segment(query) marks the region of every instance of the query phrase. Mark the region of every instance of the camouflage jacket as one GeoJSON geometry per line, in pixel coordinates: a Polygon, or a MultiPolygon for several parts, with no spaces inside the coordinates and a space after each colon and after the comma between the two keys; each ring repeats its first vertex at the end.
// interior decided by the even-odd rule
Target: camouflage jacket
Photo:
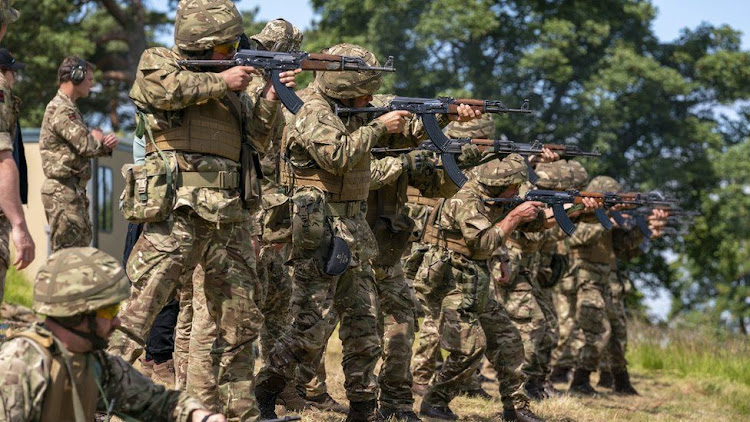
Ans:
{"type": "Polygon", "coordinates": [[[94,139],[80,112],[72,100],[62,91],[58,90],[57,95],[50,101],[46,107],[40,131],[40,151],[44,173],[47,178],[57,179],[73,177],[78,177],[83,183],[91,178],[91,170],[89,161],[91,157],[107,155],[111,154],[111,150],[102,143],[94,139]]]}
{"type": "MultiPolygon", "coordinates": [[[[155,384],[120,358],[112,356],[102,351],[97,351],[84,358],[81,354],[71,354],[71,361],[76,360],[87,365],[91,363],[105,397],[101,397],[99,391],[78,391],[82,399],[91,395],[98,397],[97,404],[98,410],[107,412],[107,405],[114,401],[114,410],[116,414],[125,415],[141,420],[158,421],[189,421],[191,411],[205,408],[200,402],[186,393],[173,390],[167,390],[155,384]]],[[[0,420],[11,422],[32,421],[40,420],[44,407],[45,390],[50,385],[49,368],[45,368],[43,356],[30,340],[23,338],[15,338],[0,345],[0,420]]],[[[28,329],[43,337],[52,340],[52,333],[41,324],[37,324],[28,329]]],[[[53,356],[56,346],[52,343],[53,356]]]]}
{"type": "MultiPolygon", "coordinates": [[[[504,245],[509,233],[505,233],[497,224],[513,209],[507,206],[485,204],[481,199],[490,197],[489,193],[481,184],[474,180],[470,180],[460,189],[456,195],[445,201],[437,220],[441,230],[447,231],[460,232],[469,248],[474,251],[484,251],[488,257],[497,249],[504,245]]],[[[531,222],[520,225],[515,230],[526,231],[540,231],[544,226],[545,221],[544,212],[540,211],[537,219],[531,222]]]]}
{"type": "Polygon", "coordinates": [[[12,94],[10,86],[4,76],[0,72],[0,151],[12,151],[16,125],[20,103],[20,99],[12,94]]]}
{"type": "MultiPolygon", "coordinates": [[[[155,131],[168,129],[180,125],[184,109],[211,99],[221,99],[227,94],[227,85],[218,73],[189,71],[179,67],[175,61],[183,58],[176,48],[170,49],[158,47],[147,49],[141,56],[135,81],[130,96],[137,108],[146,115],[147,124],[155,131]]],[[[252,214],[244,208],[237,189],[223,189],[183,186],[178,189],[175,208],[186,206],[194,209],[201,218],[213,222],[232,222],[247,221],[252,214]]],[[[254,99],[243,92],[240,96],[244,141],[250,143],[257,152],[263,153],[267,150],[280,103],[258,97],[254,99]]],[[[240,164],[231,160],[212,155],[183,152],[172,152],[180,171],[209,172],[238,171],[240,164]]],[[[150,153],[146,159],[153,161],[158,160],[157,153],[150,153]]]]}

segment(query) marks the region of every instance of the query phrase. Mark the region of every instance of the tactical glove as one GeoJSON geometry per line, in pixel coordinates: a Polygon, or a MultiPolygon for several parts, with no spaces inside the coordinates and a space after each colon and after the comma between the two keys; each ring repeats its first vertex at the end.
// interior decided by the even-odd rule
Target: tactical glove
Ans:
{"type": "Polygon", "coordinates": [[[434,171],[435,167],[434,163],[432,159],[432,155],[429,151],[423,150],[415,150],[400,156],[404,165],[404,169],[410,173],[408,174],[414,174],[429,173],[434,171]]]}
{"type": "Polygon", "coordinates": [[[475,145],[471,144],[464,144],[461,149],[461,153],[457,160],[458,164],[466,166],[471,166],[478,165],[482,158],[482,153],[480,149],[475,145]]]}

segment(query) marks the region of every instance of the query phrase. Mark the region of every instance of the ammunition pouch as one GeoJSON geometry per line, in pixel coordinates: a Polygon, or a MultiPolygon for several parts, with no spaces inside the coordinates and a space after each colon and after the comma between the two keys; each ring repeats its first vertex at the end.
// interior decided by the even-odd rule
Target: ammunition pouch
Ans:
{"type": "Polygon", "coordinates": [[[326,231],[326,194],[318,188],[310,188],[299,190],[292,196],[291,240],[294,247],[304,250],[312,251],[318,249],[323,242],[326,231]]]}
{"type": "Polygon", "coordinates": [[[458,260],[463,261],[457,265],[452,263],[452,271],[455,277],[456,287],[461,294],[461,301],[459,305],[459,309],[474,312],[482,312],[486,306],[489,293],[489,277],[481,277],[477,271],[471,270],[472,263],[467,265],[465,258],[456,258],[455,255],[450,259],[453,261],[458,260]]]}
{"type": "Polygon", "coordinates": [[[408,246],[411,235],[415,225],[412,219],[401,213],[379,216],[372,228],[375,237],[378,245],[378,254],[372,261],[373,265],[380,266],[393,266],[397,264],[408,246]]]}
{"type": "Polygon", "coordinates": [[[159,159],[155,162],[148,162],[143,165],[128,164],[121,167],[125,186],[120,198],[119,208],[124,218],[131,223],[151,223],[165,221],[171,213],[176,201],[176,178],[172,177],[171,162],[159,159]]]}
{"type": "Polygon", "coordinates": [[[291,219],[292,209],[290,199],[286,194],[277,193],[273,194],[267,194],[262,197],[263,214],[262,221],[262,237],[265,242],[274,243],[287,243],[291,241],[292,237],[292,226],[291,219]]]}

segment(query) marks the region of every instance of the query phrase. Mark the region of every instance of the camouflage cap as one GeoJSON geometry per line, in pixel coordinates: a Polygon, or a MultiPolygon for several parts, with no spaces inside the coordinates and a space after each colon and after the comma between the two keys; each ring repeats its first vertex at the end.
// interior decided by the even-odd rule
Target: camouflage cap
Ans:
{"type": "Polygon", "coordinates": [[[7,24],[12,23],[17,21],[20,15],[20,12],[14,8],[10,6],[10,0],[0,0],[0,24],[7,24]]]}
{"type": "Polygon", "coordinates": [[[174,39],[176,47],[188,51],[200,51],[210,49],[217,45],[237,40],[243,31],[242,17],[233,2],[229,0],[183,0],[178,5],[175,21],[174,39]]]}
{"type": "Polygon", "coordinates": [[[260,33],[249,37],[257,42],[269,51],[286,52],[299,50],[303,37],[302,32],[296,27],[286,20],[280,18],[268,22],[260,33]]]}
{"type": "Polygon", "coordinates": [[[573,189],[583,189],[586,185],[588,183],[589,177],[588,173],[581,163],[577,161],[573,160],[569,160],[568,163],[572,172],[573,180],[573,189]]]}
{"type": "Polygon", "coordinates": [[[493,160],[482,165],[477,168],[476,180],[483,185],[495,187],[502,187],[511,185],[524,183],[528,178],[527,165],[523,158],[517,154],[511,154],[502,160],[493,160]]]}
{"type": "Polygon", "coordinates": [[[35,312],[52,317],[65,317],[88,313],[106,307],[114,305],[129,297],[130,291],[130,283],[117,259],[93,247],[77,247],[60,250],[52,254],[40,269],[35,280],[33,308],[35,312]]]}
{"type": "Polygon", "coordinates": [[[539,177],[536,186],[541,189],[562,190],[574,189],[574,182],[572,169],[566,160],[559,160],[548,163],[540,163],[535,167],[535,172],[539,177]]]}
{"type": "Polygon", "coordinates": [[[483,114],[481,118],[472,120],[467,122],[459,122],[455,121],[448,124],[444,130],[446,136],[453,139],[468,138],[493,139],[495,134],[495,125],[491,114],[483,114]]]}
{"type": "MultiPolygon", "coordinates": [[[[381,72],[375,71],[346,71],[340,72],[322,71],[316,73],[316,83],[320,90],[325,94],[333,98],[342,99],[354,98],[366,95],[372,95],[382,84],[381,72]]],[[[352,44],[344,43],[330,47],[322,52],[334,55],[344,55],[362,58],[367,65],[372,66],[381,66],[374,54],[362,47],[352,44]]]]}
{"type": "Polygon", "coordinates": [[[597,176],[591,180],[586,189],[586,191],[594,192],[607,193],[615,193],[620,192],[621,186],[616,180],[611,177],[607,176],[597,176]]]}

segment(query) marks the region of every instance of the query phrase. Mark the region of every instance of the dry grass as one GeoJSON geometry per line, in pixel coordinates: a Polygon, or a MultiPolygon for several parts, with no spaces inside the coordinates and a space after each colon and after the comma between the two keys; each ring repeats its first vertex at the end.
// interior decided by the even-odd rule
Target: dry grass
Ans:
{"type": "MultiPolygon", "coordinates": [[[[699,373],[682,373],[666,369],[645,368],[638,363],[631,374],[633,383],[642,395],[635,397],[617,395],[600,388],[602,394],[595,398],[579,398],[566,395],[532,404],[532,409],[548,421],[566,422],[571,421],[685,421],[702,420],[745,421],[750,420],[750,386],[741,381],[699,373]]],[[[499,421],[502,408],[499,400],[490,401],[458,396],[450,406],[463,420],[478,421],[499,421]]],[[[330,394],[338,401],[346,403],[341,366],[341,343],[335,335],[329,342],[327,360],[328,378],[327,382],[330,394]]],[[[303,420],[326,421],[344,421],[343,415],[313,411],[302,412],[303,420]]],[[[485,383],[484,388],[497,397],[497,388],[495,384],[485,383]]],[[[682,351],[688,354],[706,351],[700,348],[691,348],[682,351]]],[[[643,344],[636,340],[633,349],[634,353],[642,353],[639,347],[643,344]]],[[[714,343],[712,351],[723,349],[722,345],[714,343]]],[[[420,398],[416,397],[415,411],[419,409],[420,398]]],[[[567,387],[561,384],[556,386],[563,391],[567,387]]],[[[277,407],[280,416],[284,413],[282,407],[277,407]]],[[[735,355],[735,358],[746,359],[746,356],[735,355]]],[[[692,358],[687,356],[683,360],[687,362],[692,358]]],[[[595,374],[592,381],[596,381],[595,374]]]]}

